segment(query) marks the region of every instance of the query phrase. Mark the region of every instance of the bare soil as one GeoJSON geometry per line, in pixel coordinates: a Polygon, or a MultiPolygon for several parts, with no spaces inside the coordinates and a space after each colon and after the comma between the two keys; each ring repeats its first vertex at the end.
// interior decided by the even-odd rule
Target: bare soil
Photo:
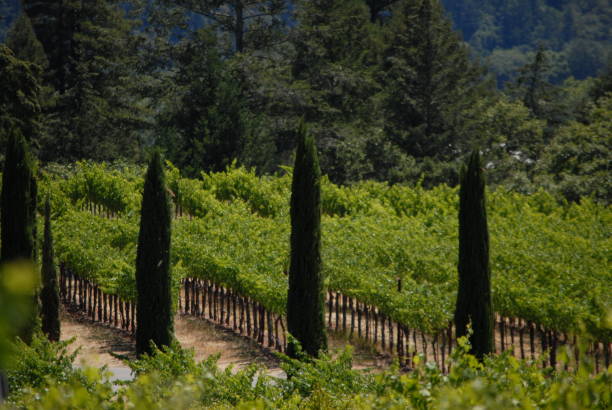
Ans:
{"type": "MultiPolygon", "coordinates": [[[[231,366],[238,369],[253,363],[257,363],[268,368],[271,375],[282,375],[278,358],[268,350],[260,347],[254,341],[202,319],[186,315],[176,315],[175,320],[175,334],[182,346],[194,350],[196,360],[202,360],[211,355],[219,355],[219,367],[224,368],[231,366]]],[[[125,364],[114,355],[131,359],[135,358],[134,340],[127,332],[94,322],[78,314],[61,310],[62,329],[62,340],[76,339],[70,346],[70,352],[79,349],[76,364],[96,367],[125,368],[125,364]]],[[[353,366],[357,369],[372,369],[379,370],[388,366],[391,360],[388,356],[380,355],[370,345],[357,343],[353,350],[353,366]]],[[[334,357],[348,344],[353,344],[341,333],[329,332],[329,349],[334,357]]]]}

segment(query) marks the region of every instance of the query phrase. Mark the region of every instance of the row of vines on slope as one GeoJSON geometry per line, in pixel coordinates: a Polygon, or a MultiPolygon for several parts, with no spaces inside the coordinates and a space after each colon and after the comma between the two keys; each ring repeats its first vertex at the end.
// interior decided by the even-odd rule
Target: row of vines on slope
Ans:
{"type": "MultiPolygon", "coordinates": [[[[323,210],[323,259],[328,288],[373,306],[398,323],[430,333],[445,329],[452,316],[456,291],[457,191],[443,186],[430,190],[365,182],[352,187],[338,187],[324,180],[322,196],[323,210]],[[397,290],[397,280],[403,281],[402,291],[397,290]]],[[[528,197],[498,190],[489,194],[489,206],[494,307],[499,314],[536,323],[558,332],[579,332],[584,326],[601,341],[610,343],[610,330],[605,318],[612,305],[612,278],[609,255],[612,214],[608,208],[584,199],[581,204],[560,204],[544,191],[528,197]]],[[[168,180],[178,212],[173,227],[173,261],[176,286],[183,277],[210,280],[256,300],[272,312],[283,314],[286,300],[288,257],[288,201],[291,169],[284,176],[260,178],[242,168],[204,175],[198,180],[185,179],[169,164],[168,180]]],[[[52,196],[55,205],[58,257],[79,274],[96,282],[107,291],[128,299],[134,296],[133,265],[137,232],[138,203],[143,181],[136,170],[122,171],[95,164],[82,163],[62,177],[48,175],[43,186],[52,196]]]]}

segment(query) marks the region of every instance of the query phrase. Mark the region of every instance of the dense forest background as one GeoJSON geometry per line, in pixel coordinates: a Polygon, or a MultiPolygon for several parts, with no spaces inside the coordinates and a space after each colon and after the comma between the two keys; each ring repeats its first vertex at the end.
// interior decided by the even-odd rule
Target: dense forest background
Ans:
{"type": "Polygon", "coordinates": [[[609,204],[612,190],[610,171],[612,136],[612,4],[606,0],[237,0],[22,0],[0,0],[0,119],[0,150],[8,128],[17,128],[28,138],[43,163],[82,160],[143,162],[151,148],[158,147],[187,175],[194,176],[203,171],[222,170],[234,163],[256,168],[259,173],[281,172],[281,165],[290,164],[295,146],[297,125],[302,117],[317,140],[323,172],[336,183],[352,183],[366,179],[431,186],[440,183],[457,184],[458,163],[474,146],[482,149],[490,184],[526,193],[545,188],[570,201],[590,195],[609,204]]]}

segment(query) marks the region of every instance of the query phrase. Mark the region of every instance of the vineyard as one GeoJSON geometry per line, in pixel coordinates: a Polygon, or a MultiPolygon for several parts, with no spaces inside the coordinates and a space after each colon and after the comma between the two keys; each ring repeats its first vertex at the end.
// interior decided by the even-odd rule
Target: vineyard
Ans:
{"type": "MultiPolygon", "coordinates": [[[[609,208],[586,199],[579,204],[562,203],[544,191],[526,196],[500,190],[488,193],[496,353],[480,362],[468,354],[467,339],[456,340],[452,321],[457,284],[457,190],[442,186],[432,189],[365,182],[347,188],[322,180],[322,258],[326,283],[325,318],[327,328],[394,358],[396,366],[377,374],[353,370],[350,349],[333,359],[327,356],[309,360],[295,360],[284,355],[288,345],[286,310],[289,260],[289,201],[292,170],[287,168],[281,176],[259,177],[245,168],[229,168],[226,172],[202,174],[200,179],[183,179],[176,168],[166,163],[168,189],[173,201],[172,238],[172,283],[175,312],[209,321],[278,353],[287,379],[271,377],[254,365],[241,370],[220,370],[214,356],[196,364],[190,351],[175,345],[128,363],[136,378],[115,386],[103,370],[74,367],[75,354],[67,353],[68,342],[51,343],[37,334],[30,346],[20,342],[13,348],[17,359],[8,373],[9,384],[16,389],[7,403],[22,408],[226,408],[232,406],[251,408],[472,408],[478,404],[486,408],[607,408],[610,403],[610,317],[612,286],[609,255],[611,214],[609,208]]],[[[143,184],[143,169],[78,162],[73,168],[51,167],[40,173],[39,194],[51,200],[56,255],[60,264],[59,287],[61,300],[67,309],[108,327],[134,335],[137,325],[135,262],[143,184]]]]}
{"type": "MultiPolygon", "coordinates": [[[[457,190],[443,186],[430,190],[365,182],[352,187],[340,187],[325,181],[322,187],[323,225],[323,263],[327,284],[329,310],[345,310],[354,302],[357,313],[376,315],[378,322],[396,323],[396,333],[414,331],[442,338],[448,333],[456,296],[457,222],[457,190]]],[[[596,355],[609,364],[611,332],[604,319],[612,304],[612,278],[609,250],[612,244],[609,232],[612,216],[608,208],[584,199],[580,204],[560,204],[546,192],[525,196],[499,190],[488,194],[490,224],[494,304],[502,337],[498,348],[504,351],[504,339],[536,331],[543,350],[569,341],[586,330],[600,342],[593,345],[596,355]]],[[[201,179],[184,179],[169,163],[168,182],[175,205],[172,248],[173,274],[176,290],[190,280],[205,281],[258,304],[276,317],[282,316],[286,309],[288,260],[290,169],[283,176],[261,178],[240,167],[221,173],[203,174],[201,179]]],[[[58,258],[70,272],[98,286],[103,292],[130,301],[135,299],[134,264],[142,183],[141,169],[112,169],[104,165],[80,163],[74,169],[49,171],[41,184],[42,195],[50,194],[53,204],[58,258]]]]}

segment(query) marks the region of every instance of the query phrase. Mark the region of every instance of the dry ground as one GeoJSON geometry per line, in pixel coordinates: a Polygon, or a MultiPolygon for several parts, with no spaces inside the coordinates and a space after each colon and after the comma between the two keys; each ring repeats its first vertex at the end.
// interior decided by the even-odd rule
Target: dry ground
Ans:
{"type": "MultiPolygon", "coordinates": [[[[201,360],[213,354],[220,354],[219,364],[222,369],[232,365],[237,369],[252,363],[258,363],[268,368],[273,376],[282,374],[278,359],[268,351],[260,347],[253,341],[201,319],[190,316],[177,315],[175,319],[175,331],[177,338],[183,347],[194,349],[196,360],[201,360]]],[[[61,314],[62,326],[62,341],[75,337],[75,341],[70,347],[71,352],[79,348],[76,364],[97,367],[105,365],[111,368],[125,368],[126,365],[111,354],[134,359],[134,341],[126,332],[93,322],[79,315],[62,310],[61,314]]],[[[361,369],[366,368],[381,369],[388,366],[390,358],[379,355],[368,345],[357,345],[353,351],[354,367],[361,369]]],[[[342,335],[331,332],[329,340],[329,346],[332,353],[339,351],[350,342],[342,335]]]]}

